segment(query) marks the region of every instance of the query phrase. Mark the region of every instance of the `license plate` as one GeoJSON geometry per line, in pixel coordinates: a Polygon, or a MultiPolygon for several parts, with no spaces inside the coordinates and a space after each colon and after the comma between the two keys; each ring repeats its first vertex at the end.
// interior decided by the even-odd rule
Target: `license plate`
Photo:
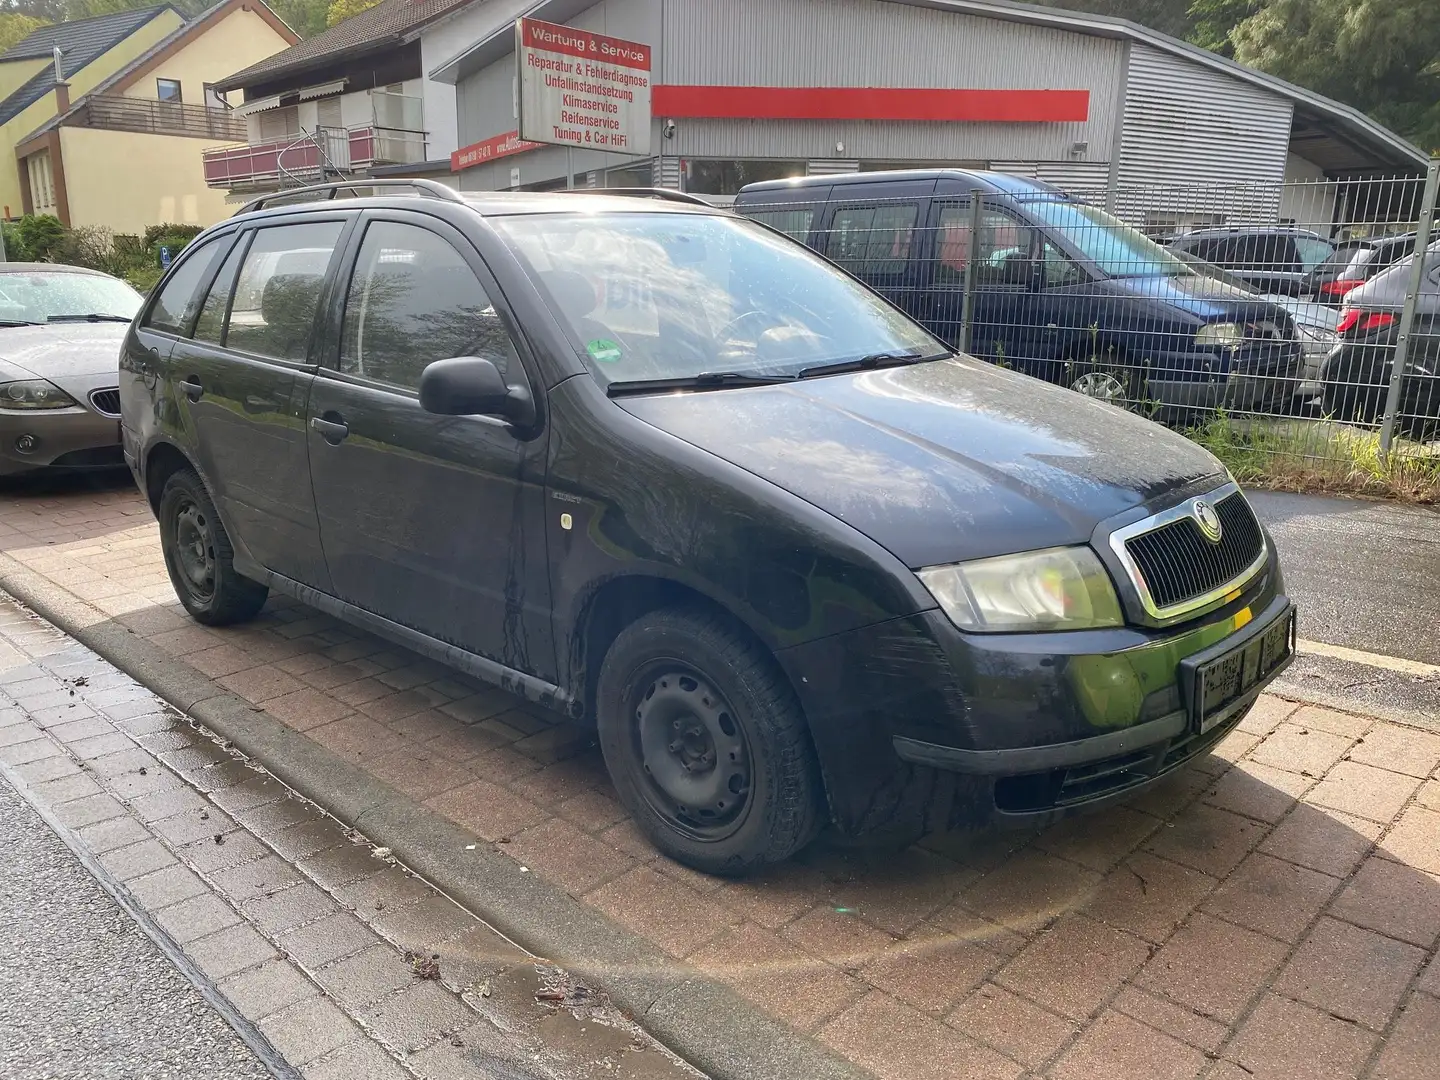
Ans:
{"type": "Polygon", "coordinates": [[[1207,731],[1222,719],[1226,707],[1244,695],[1285,663],[1293,653],[1295,612],[1292,608],[1262,632],[1231,652],[1196,668],[1194,682],[1194,712],[1201,734],[1207,731]]]}

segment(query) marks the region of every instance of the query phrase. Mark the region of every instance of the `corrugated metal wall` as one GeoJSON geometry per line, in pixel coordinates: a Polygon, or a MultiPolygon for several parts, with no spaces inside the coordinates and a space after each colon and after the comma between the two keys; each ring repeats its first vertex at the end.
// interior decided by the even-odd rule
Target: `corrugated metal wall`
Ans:
{"type": "Polygon", "coordinates": [[[686,85],[865,86],[1000,89],[1087,89],[1091,91],[1089,122],[1068,124],[1016,124],[828,122],[683,121],[668,152],[697,156],[803,159],[858,158],[877,160],[958,161],[1004,159],[1065,159],[1076,142],[1089,143],[1084,160],[1108,161],[1124,69],[1123,42],[949,12],[869,0],[664,0],[663,82],[686,85]]]}
{"type": "Polygon", "coordinates": [[[1203,202],[1205,212],[1226,218],[1273,215],[1278,212],[1279,186],[1284,177],[1293,110],[1290,100],[1214,70],[1137,42],[1131,46],[1118,177],[1117,214],[1137,220],[1164,214],[1190,214],[1203,202]]]}

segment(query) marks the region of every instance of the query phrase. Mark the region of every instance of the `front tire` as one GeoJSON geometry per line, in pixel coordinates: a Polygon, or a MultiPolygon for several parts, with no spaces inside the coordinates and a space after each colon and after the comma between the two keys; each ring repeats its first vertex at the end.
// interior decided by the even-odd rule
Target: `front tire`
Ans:
{"type": "Polygon", "coordinates": [[[668,856],[700,872],[739,877],[787,858],[809,843],[821,828],[822,786],[806,723],[797,699],[772,658],[743,633],[715,615],[674,610],[647,615],[621,632],[611,647],[599,673],[596,700],[600,745],[617,792],[651,842],[668,856]]]}
{"type": "Polygon", "coordinates": [[[260,611],[268,596],[268,588],[239,574],[233,566],[234,549],[205,486],[196,473],[186,467],[172,474],[164,485],[157,514],[166,566],[177,596],[191,617],[204,625],[220,626],[249,621],[260,611]]]}

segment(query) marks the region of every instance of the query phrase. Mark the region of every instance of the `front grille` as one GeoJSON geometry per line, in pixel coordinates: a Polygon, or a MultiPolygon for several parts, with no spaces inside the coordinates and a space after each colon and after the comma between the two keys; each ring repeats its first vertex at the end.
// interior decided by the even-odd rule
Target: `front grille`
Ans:
{"type": "Polygon", "coordinates": [[[1168,609],[1203,596],[1233,582],[1255,563],[1264,549],[1264,540],[1260,527],[1243,495],[1237,490],[1214,505],[1223,529],[1220,542],[1210,542],[1193,515],[1188,515],[1125,541],[1126,550],[1133,561],[1156,608],[1168,609]]]}
{"type": "Polygon", "coordinates": [[[117,417],[121,416],[121,409],[120,396],[118,388],[94,390],[89,396],[90,401],[95,410],[108,416],[117,417]]]}

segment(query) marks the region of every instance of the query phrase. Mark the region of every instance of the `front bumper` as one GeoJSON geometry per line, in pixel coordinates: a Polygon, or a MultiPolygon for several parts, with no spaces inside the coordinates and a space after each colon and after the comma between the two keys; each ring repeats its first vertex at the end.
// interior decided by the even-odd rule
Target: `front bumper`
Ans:
{"type": "Polygon", "coordinates": [[[1221,409],[1237,413],[1281,411],[1294,395],[1304,370],[1304,355],[1300,342],[1248,347],[1228,357],[1187,354],[1163,355],[1149,360],[1148,398],[1166,407],[1210,411],[1221,409]]]}
{"type": "Polygon", "coordinates": [[[802,699],[827,785],[833,818],[842,831],[857,834],[883,830],[922,831],[1003,821],[1041,823],[1130,794],[1203,752],[1233,729],[1279,669],[1269,672],[1208,720],[1204,732],[1195,718],[1182,675],[1189,661],[1240,645],[1292,611],[1273,560],[1233,602],[1191,623],[1161,631],[1135,627],[1053,634],[963,635],[936,610],[784,651],[779,655],[802,699]]]}
{"type": "Polygon", "coordinates": [[[123,466],[119,420],[103,416],[82,406],[67,409],[0,412],[0,475],[14,475],[49,469],[77,470],[123,466]]]}

